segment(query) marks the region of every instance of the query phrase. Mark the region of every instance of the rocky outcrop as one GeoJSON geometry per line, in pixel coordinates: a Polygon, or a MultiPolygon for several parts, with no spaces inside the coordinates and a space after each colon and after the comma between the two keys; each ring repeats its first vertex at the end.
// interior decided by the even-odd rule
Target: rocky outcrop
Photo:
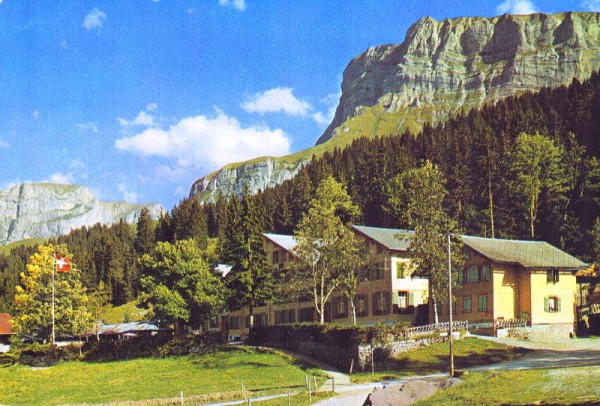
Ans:
{"type": "Polygon", "coordinates": [[[512,95],[527,91],[535,91],[545,86],[556,86],[570,83],[573,78],[585,79],[600,68],[600,13],[561,13],[553,15],[539,14],[514,16],[506,15],[494,18],[460,18],[437,21],[429,17],[423,18],[410,27],[402,44],[374,47],[353,59],[345,70],[342,85],[342,95],[333,120],[317,143],[323,143],[335,136],[347,137],[353,129],[352,123],[344,124],[351,118],[362,115],[370,108],[379,106],[381,115],[393,114],[397,133],[407,128],[417,132],[425,122],[435,124],[462,110],[467,110],[512,95]]]}
{"type": "Polygon", "coordinates": [[[140,205],[122,202],[99,202],[86,187],[74,185],[42,184],[31,184],[27,183],[14,186],[6,190],[0,192],[0,244],[5,244],[29,238],[47,238],[67,234],[73,229],[84,226],[90,226],[97,223],[106,224],[113,224],[123,219],[129,223],[136,222],[143,207],[147,207],[154,218],[158,218],[165,209],[159,204],[140,205]]]}
{"type": "Polygon", "coordinates": [[[274,186],[294,177],[303,164],[307,162],[305,159],[290,163],[271,157],[262,160],[258,160],[244,164],[239,166],[233,165],[226,167],[217,172],[200,179],[193,184],[190,193],[190,197],[196,196],[203,201],[215,201],[219,191],[225,196],[237,195],[241,197],[246,187],[252,193],[274,186]]]}
{"type": "Polygon", "coordinates": [[[242,192],[244,183],[248,185],[251,192],[287,179],[295,174],[301,163],[307,162],[310,157],[349,144],[353,139],[364,136],[401,135],[407,130],[416,133],[427,123],[436,124],[461,111],[466,111],[508,96],[570,83],[574,77],[584,81],[593,71],[600,70],[600,13],[561,13],[559,14],[505,15],[493,18],[460,18],[437,21],[429,17],[423,18],[410,27],[402,44],[373,47],[351,61],[344,72],[341,98],[333,120],[313,148],[286,157],[260,159],[228,166],[197,181],[189,192],[203,200],[213,200],[219,190],[225,195],[242,192]]]}

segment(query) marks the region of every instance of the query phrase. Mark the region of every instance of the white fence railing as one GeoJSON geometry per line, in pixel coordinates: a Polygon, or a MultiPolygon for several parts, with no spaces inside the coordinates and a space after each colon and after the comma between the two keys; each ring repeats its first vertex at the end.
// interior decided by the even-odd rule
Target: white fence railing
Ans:
{"type": "MultiPolygon", "coordinates": [[[[443,332],[447,332],[449,329],[449,322],[445,322],[443,323],[433,324],[421,326],[413,327],[407,329],[405,335],[406,335],[405,339],[411,339],[420,337],[435,333],[443,332]]],[[[462,321],[453,321],[452,325],[453,331],[468,330],[469,325],[468,321],[464,320],[462,321]]]]}

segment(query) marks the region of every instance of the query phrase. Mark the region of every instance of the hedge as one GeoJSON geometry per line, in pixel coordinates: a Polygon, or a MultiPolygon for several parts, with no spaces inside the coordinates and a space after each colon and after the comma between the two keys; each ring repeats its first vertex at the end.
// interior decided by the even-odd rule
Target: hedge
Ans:
{"type": "Polygon", "coordinates": [[[397,337],[402,335],[408,324],[379,324],[371,326],[345,326],[329,324],[300,323],[296,324],[256,327],[251,330],[247,343],[251,345],[258,345],[275,347],[285,349],[315,358],[344,371],[348,371],[353,360],[356,367],[358,360],[358,346],[392,341],[397,337]]]}

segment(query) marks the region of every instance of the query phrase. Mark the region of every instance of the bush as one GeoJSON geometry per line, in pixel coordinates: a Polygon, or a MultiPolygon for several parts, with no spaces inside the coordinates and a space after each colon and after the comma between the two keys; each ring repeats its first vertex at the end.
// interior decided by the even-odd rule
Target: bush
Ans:
{"type": "Polygon", "coordinates": [[[85,355],[85,360],[96,361],[107,361],[147,357],[164,357],[176,355],[184,355],[192,353],[201,353],[212,350],[216,347],[226,343],[226,336],[219,332],[211,332],[198,335],[180,335],[160,334],[153,336],[146,336],[117,341],[103,341],[86,343],[84,347],[85,355]]]}
{"type": "Polygon", "coordinates": [[[41,344],[35,343],[21,346],[18,350],[15,351],[14,356],[20,364],[38,367],[42,367],[51,366],[64,361],[72,361],[80,358],[80,347],[76,345],[72,345],[61,347],[53,347],[49,344],[41,344]]]}

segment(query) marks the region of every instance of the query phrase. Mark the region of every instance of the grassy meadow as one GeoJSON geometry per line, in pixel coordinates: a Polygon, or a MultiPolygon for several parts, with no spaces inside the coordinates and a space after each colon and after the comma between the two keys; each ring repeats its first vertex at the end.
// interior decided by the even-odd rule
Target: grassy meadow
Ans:
{"type": "MultiPolygon", "coordinates": [[[[370,364],[365,371],[352,375],[352,381],[357,383],[397,379],[408,376],[434,374],[448,371],[449,349],[448,343],[440,343],[404,353],[393,361],[378,366],[376,361],[375,375],[370,373],[370,364]]],[[[467,338],[455,341],[455,368],[460,369],[481,365],[487,365],[519,358],[531,351],[530,350],[502,345],[494,342],[473,338],[467,338]]]]}
{"type": "Polygon", "coordinates": [[[580,367],[559,369],[515,371],[494,371],[482,373],[474,373],[464,376],[464,382],[447,390],[441,391],[429,398],[418,403],[418,405],[490,405],[549,404],[580,405],[599,404],[600,394],[600,370],[596,367],[580,367]]]}
{"type": "MultiPolygon", "coordinates": [[[[18,365],[0,367],[0,404],[36,404],[97,403],[124,400],[134,400],[177,397],[182,390],[185,395],[240,391],[243,381],[248,391],[272,392],[284,388],[304,388],[305,375],[318,375],[320,371],[306,368],[293,362],[292,358],[267,351],[260,351],[247,348],[234,348],[228,351],[219,351],[211,354],[183,356],[164,358],[148,358],[104,363],[82,362],[68,362],[45,368],[34,368],[18,365]]],[[[323,378],[318,378],[319,385],[323,382],[323,378]]]]}

